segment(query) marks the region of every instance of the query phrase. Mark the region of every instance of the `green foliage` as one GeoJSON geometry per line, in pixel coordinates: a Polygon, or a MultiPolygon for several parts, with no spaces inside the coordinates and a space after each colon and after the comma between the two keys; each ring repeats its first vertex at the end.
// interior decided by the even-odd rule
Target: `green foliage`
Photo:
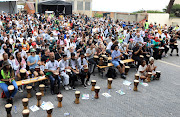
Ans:
{"type": "MultiPolygon", "coordinates": [[[[154,10],[148,10],[147,13],[165,13],[160,11],[154,10]]],[[[135,12],[131,13],[133,14],[140,13],[145,13],[145,11],[144,10],[140,10],[135,12]]]]}
{"type": "Polygon", "coordinates": [[[103,17],[103,14],[99,14],[97,12],[94,16],[94,17],[99,18],[103,17]]]}
{"type": "MultiPolygon", "coordinates": [[[[174,4],[171,9],[170,13],[170,17],[180,17],[180,4],[174,4]]],[[[164,13],[166,11],[168,6],[164,9],[163,8],[164,13]]]]}

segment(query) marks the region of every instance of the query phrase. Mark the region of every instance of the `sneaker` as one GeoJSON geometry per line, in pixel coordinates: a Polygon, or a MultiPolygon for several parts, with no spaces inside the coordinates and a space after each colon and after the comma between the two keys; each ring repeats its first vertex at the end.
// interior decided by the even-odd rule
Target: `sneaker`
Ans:
{"type": "Polygon", "coordinates": [[[66,86],[64,87],[66,91],[69,90],[68,86],[66,86]]]}
{"type": "Polygon", "coordinates": [[[72,89],[69,85],[68,87],[70,91],[72,89]]]}
{"type": "Polygon", "coordinates": [[[83,86],[86,90],[87,88],[86,84],[85,83],[83,86]]]}
{"type": "Polygon", "coordinates": [[[166,57],[168,57],[167,53],[165,56],[166,57]]]}
{"type": "Polygon", "coordinates": [[[77,89],[74,87],[72,87],[72,90],[75,91],[77,89]]]}
{"type": "Polygon", "coordinates": [[[89,86],[90,86],[90,84],[87,80],[86,85],[89,86]]]}
{"type": "Polygon", "coordinates": [[[19,86],[18,91],[21,93],[23,93],[23,91],[19,86]]]}
{"type": "Polygon", "coordinates": [[[122,79],[126,79],[126,77],[123,73],[121,76],[122,79]]]}
{"type": "Polygon", "coordinates": [[[172,54],[169,55],[172,56],[172,54]]]}
{"type": "Polygon", "coordinates": [[[175,55],[178,56],[179,56],[179,54],[175,55]]]}

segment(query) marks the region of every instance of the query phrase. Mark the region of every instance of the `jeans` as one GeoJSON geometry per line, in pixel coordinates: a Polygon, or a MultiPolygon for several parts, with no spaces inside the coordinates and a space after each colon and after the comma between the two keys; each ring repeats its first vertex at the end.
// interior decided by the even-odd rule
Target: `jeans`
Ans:
{"type": "Polygon", "coordinates": [[[77,79],[77,78],[76,74],[72,71],[72,74],[70,74],[70,83],[71,87],[74,87],[75,82],[77,79]]]}
{"type": "Polygon", "coordinates": [[[3,90],[7,98],[14,98],[15,94],[17,93],[18,87],[15,80],[13,81],[12,82],[13,87],[14,85],[14,90],[12,94],[10,94],[10,92],[8,90],[8,85],[5,83],[0,83],[0,86],[3,90]]]}
{"type": "Polygon", "coordinates": [[[96,67],[96,61],[95,63],[94,58],[92,58],[87,61],[91,64],[90,67],[90,74],[94,73],[94,71],[96,67]]]}
{"type": "Polygon", "coordinates": [[[90,77],[90,72],[88,70],[88,73],[85,73],[84,70],[80,70],[80,76],[82,84],[83,85],[85,83],[86,75],[88,75],[88,77],[86,81],[87,83],[89,81],[90,77]]]}
{"type": "MultiPolygon", "coordinates": [[[[56,79],[51,75],[49,76],[51,87],[51,89],[54,90],[54,86],[55,82],[56,79]]],[[[58,88],[60,88],[60,83],[61,79],[59,75],[58,76],[57,78],[58,82],[58,88]]]]}

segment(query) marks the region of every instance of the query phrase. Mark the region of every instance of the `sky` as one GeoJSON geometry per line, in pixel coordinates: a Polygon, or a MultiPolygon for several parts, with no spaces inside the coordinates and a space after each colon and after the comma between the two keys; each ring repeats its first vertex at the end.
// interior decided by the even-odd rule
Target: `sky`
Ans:
{"type": "Polygon", "coordinates": [[[101,11],[118,12],[128,12],[128,13],[140,10],[157,10],[162,11],[162,9],[163,9],[168,5],[170,0],[92,0],[92,10],[95,11],[101,11]]]}

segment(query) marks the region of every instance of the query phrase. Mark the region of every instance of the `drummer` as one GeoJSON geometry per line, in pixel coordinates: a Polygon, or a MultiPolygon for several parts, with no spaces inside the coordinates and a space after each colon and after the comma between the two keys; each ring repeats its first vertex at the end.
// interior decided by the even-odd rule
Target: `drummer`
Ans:
{"type": "Polygon", "coordinates": [[[87,60],[86,60],[83,51],[82,53],[81,51],[80,56],[77,61],[78,61],[78,65],[80,73],[80,75],[81,81],[83,86],[84,84],[84,88],[86,88],[86,85],[90,85],[89,82],[90,77],[90,73],[88,70],[88,73],[86,73],[84,72],[84,68],[87,68],[88,66],[87,60]],[[87,74],[88,76],[88,77],[86,81],[85,80],[87,74]]]}
{"type": "Polygon", "coordinates": [[[154,58],[152,57],[149,58],[149,63],[147,67],[147,72],[152,72],[152,77],[155,77],[156,75],[156,68],[158,67],[154,65],[154,58]]]}
{"type": "Polygon", "coordinates": [[[74,84],[77,79],[77,73],[79,73],[78,67],[78,63],[76,58],[75,60],[75,53],[71,53],[71,58],[69,60],[69,65],[71,68],[70,81],[70,85],[74,91],[75,89],[76,91],[75,86],[74,84]]]}
{"type": "Polygon", "coordinates": [[[39,70],[41,71],[39,73],[35,71],[35,67],[39,65],[41,65],[40,58],[37,54],[36,56],[36,50],[32,48],[31,51],[30,49],[31,55],[28,57],[27,62],[27,63],[32,74],[34,74],[35,77],[38,77],[38,73],[39,74],[43,76],[44,75],[43,71],[39,70]]]}
{"type": "Polygon", "coordinates": [[[170,55],[171,57],[174,50],[175,48],[177,53],[176,55],[179,56],[178,51],[179,51],[177,43],[177,39],[174,37],[170,39],[170,43],[171,53],[170,55]]]}
{"type": "Polygon", "coordinates": [[[63,54],[63,58],[64,59],[60,60],[59,64],[61,77],[62,76],[64,78],[63,83],[65,90],[71,90],[71,88],[69,84],[69,76],[66,72],[67,69],[71,69],[72,68],[68,66],[69,64],[68,65],[67,55],[65,54],[63,54]]]}
{"type": "MultiPolygon", "coordinates": [[[[49,77],[51,85],[51,94],[54,95],[54,89],[55,79],[53,75],[55,73],[59,73],[59,64],[57,60],[55,60],[55,57],[54,52],[52,52],[49,54],[50,60],[46,63],[45,68],[45,72],[48,72],[45,74],[49,77]]],[[[60,83],[61,79],[59,75],[58,75],[57,79],[58,77],[57,81],[58,79],[58,89],[60,89],[60,83]]]]}
{"type": "Polygon", "coordinates": [[[0,77],[0,86],[5,93],[5,94],[7,98],[7,103],[9,103],[13,104],[13,99],[16,93],[17,93],[18,87],[14,79],[15,79],[14,76],[14,72],[11,67],[9,62],[8,61],[4,61],[3,64],[3,66],[1,70],[0,77]],[[8,91],[8,87],[11,83],[14,87],[14,90],[12,94],[10,96],[10,92],[8,91]]]}

